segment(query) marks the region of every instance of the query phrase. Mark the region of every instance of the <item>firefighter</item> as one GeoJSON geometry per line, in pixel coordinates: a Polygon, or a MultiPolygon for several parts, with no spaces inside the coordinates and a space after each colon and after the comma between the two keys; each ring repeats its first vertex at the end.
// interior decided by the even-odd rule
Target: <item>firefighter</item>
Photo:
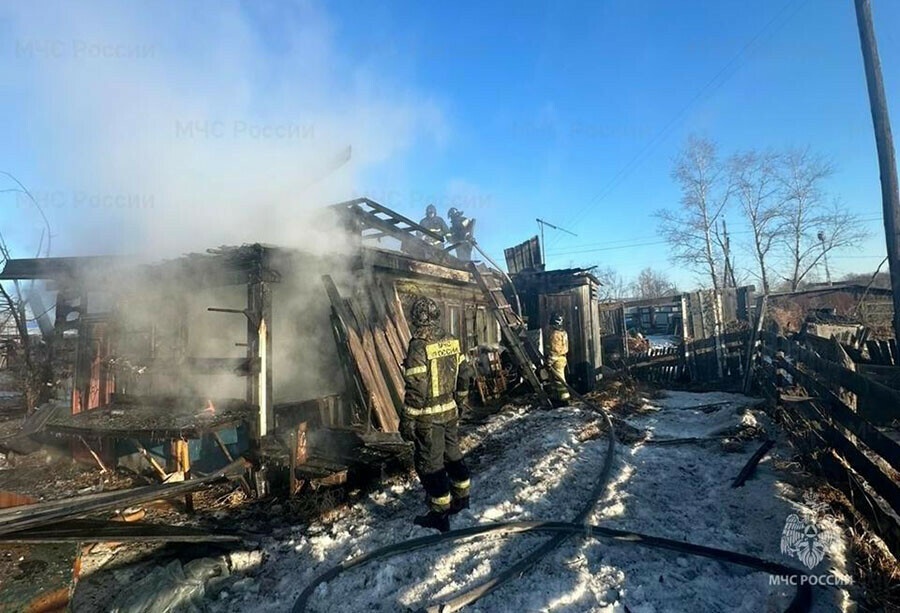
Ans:
{"type": "MultiPolygon", "coordinates": [[[[437,215],[437,209],[433,204],[429,204],[426,208],[426,216],[420,222],[421,226],[436,233],[443,237],[449,236],[450,231],[444,219],[437,215]]],[[[427,235],[423,235],[423,239],[430,244],[436,245],[440,242],[427,235]]]]}
{"type": "Polygon", "coordinates": [[[449,516],[469,507],[470,476],[459,448],[458,421],[459,417],[458,404],[464,404],[467,399],[471,370],[460,348],[459,340],[447,334],[438,324],[440,315],[436,303],[428,297],[419,297],[411,308],[411,320],[414,327],[405,362],[405,398],[400,428],[403,438],[414,443],[414,465],[426,494],[428,513],[414,518],[417,525],[445,532],[449,529],[449,516]]]}
{"type": "Polygon", "coordinates": [[[548,340],[548,365],[552,372],[550,384],[550,389],[553,399],[561,403],[567,403],[570,399],[569,391],[565,384],[566,378],[567,355],[569,350],[567,333],[563,326],[564,319],[561,313],[553,313],[550,320],[551,325],[548,340]]]}
{"type": "Polygon", "coordinates": [[[456,244],[456,253],[458,258],[467,261],[471,260],[472,249],[475,220],[467,218],[463,212],[453,207],[448,210],[448,217],[451,221],[450,230],[451,241],[456,244]]]}

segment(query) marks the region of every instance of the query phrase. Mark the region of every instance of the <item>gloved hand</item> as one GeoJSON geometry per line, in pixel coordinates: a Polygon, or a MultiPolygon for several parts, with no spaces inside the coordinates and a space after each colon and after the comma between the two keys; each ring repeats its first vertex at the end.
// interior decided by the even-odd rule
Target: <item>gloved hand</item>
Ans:
{"type": "Polygon", "coordinates": [[[399,428],[400,434],[402,439],[410,442],[414,442],[414,429],[415,425],[412,419],[401,417],[399,428]]]}

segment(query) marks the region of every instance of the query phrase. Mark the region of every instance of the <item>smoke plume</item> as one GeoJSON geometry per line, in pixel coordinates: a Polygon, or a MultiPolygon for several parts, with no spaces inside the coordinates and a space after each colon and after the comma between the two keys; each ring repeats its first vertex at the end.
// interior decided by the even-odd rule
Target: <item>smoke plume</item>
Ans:
{"type": "Polygon", "coordinates": [[[355,196],[359,177],[393,161],[421,139],[438,137],[442,129],[441,111],[427,97],[394,83],[388,70],[360,64],[343,54],[335,26],[316,3],[159,2],[135,3],[108,2],[78,3],[9,3],[0,12],[10,43],[6,81],[16,83],[21,140],[39,169],[29,188],[47,210],[54,228],[56,254],[124,252],[166,257],[221,244],[267,242],[316,251],[334,247],[333,236],[307,231],[310,211],[321,205],[355,196]]]}

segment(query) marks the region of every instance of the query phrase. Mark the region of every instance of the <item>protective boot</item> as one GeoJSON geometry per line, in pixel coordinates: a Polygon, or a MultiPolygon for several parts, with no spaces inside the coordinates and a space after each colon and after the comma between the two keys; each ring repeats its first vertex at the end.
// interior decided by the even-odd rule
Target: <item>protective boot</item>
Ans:
{"type": "Polygon", "coordinates": [[[450,514],[456,514],[465,509],[468,509],[470,505],[470,500],[469,496],[458,498],[453,498],[451,502],[450,514]]]}
{"type": "Polygon", "coordinates": [[[415,524],[425,528],[430,528],[435,529],[442,533],[446,532],[450,530],[449,513],[445,512],[442,513],[433,511],[429,511],[426,515],[417,516],[414,520],[415,524]]]}

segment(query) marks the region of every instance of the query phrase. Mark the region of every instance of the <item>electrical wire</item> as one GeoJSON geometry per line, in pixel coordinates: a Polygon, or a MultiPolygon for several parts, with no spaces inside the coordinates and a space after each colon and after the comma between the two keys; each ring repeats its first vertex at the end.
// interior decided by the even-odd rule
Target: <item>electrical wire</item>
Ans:
{"type": "MultiPolygon", "coordinates": [[[[547,250],[548,255],[557,257],[602,251],[636,248],[637,247],[658,245],[668,243],[662,239],[649,242],[647,237],[642,238],[636,237],[631,239],[624,239],[617,241],[606,241],[591,243],[586,243],[579,245],[573,245],[566,249],[562,250],[547,250]],[[602,246],[597,248],[588,248],[594,246],[602,246]]],[[[872,217],[866,216],[858,220],[863,223],[882,222],[884,217],[880,216],[872,217]]],[[[731,235],[739,235],[753,233],[751,229],[728,232],[731,235]]]]}
{"type": "MultiPolygon", "coordinates": [[[[572,217],[567,220],[565,225],[570,226],[574,225],[587,210],[593,207],[610,193],[637,168],[646,156],[665,140],[669,133],[681,120],[694,105],[707,95],[712,93],[724,84],[730,77],[736,73],[743,61],[745,53],[759,41],[768,30],[772,27],[794,2],[789,0],[711,79],[676,113],[656,135],[652,138],[617,172],[604,189],[592,198],[572,217]],[[733,64],[735,69],[727,74],[733,64]]],[[[808,0],[796,2],[794,11],[781,22],[779,29],[804,6],[808,0]]],[[[558,244],[558,236],[550,245],[558,244]]]]}

